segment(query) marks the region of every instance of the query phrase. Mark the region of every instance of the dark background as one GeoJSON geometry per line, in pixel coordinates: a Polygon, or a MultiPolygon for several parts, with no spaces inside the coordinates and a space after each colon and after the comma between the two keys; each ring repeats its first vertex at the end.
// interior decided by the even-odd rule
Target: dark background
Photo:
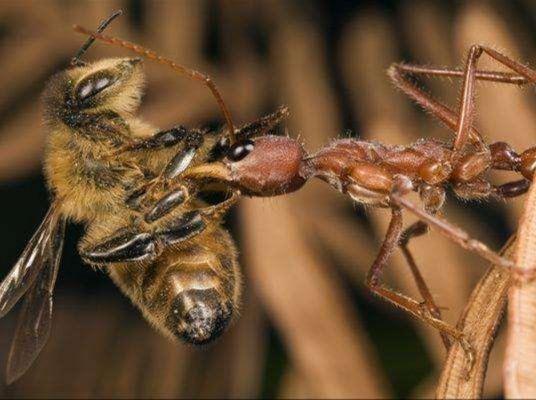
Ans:
{"type": "MultiPolygon", "coordinates": [[[[7,274],[48,208],[48,196],[39,167],[45,133],[40,121],[39,94],[47,78],[64,67],[84,38],[70,30],[74,22],[92,29],[113,10],[121,7],[127,14],[111,26],[108,33],[145,45],[186,65],[209,73],[220,87],[236,121],[245,122],[286,103],[293,112],[286,129],[290,136],[300,138],[311,152],[340,136],[356,136],[406,145],[420,136],[448,137],[448,132],[394,89],[384,73],[390,63],[401,60],[434,65],[462,66],[464,53],[472,43],[486,43],[524,61],[535,59],[535,4],[529,0],[480,2],[380,1],[137,1],[96,2],[0,1],[0,191],[0,264],[7,274]]],[[[30,371],[10,388],[0,384],[3,397],[341,397],[432,396],[445,353],[435,332],[369,295],[362,282],[386,229],[388,212],[358,207],[323,184],[315,182],[288,198],[244,200],[228,219],[228,225],[239,245],[246,280],[241,319],[218,342],[201,349],[169,342],[152,329],[102,271],[95,271],[81,263],[75,248],[83,228],[70,224],[56,289],[55,316],[50,341],[30,371]]],[[[454,246],[435,233],[412,244],[429,284],[448,321],[455,322],[474,284],[483,271],[484,263],[454,246]]],[[[221,122],[214,101],[203,87],[176,76],[164,68],[146,63],[149,85],[141,114],[153,123],[165,127],[180,123],[190,126],[216,125],[221,122]]],[[[488,140],[509,140],[519,151],[534,143],[535,122],[533,91],[487,84],[479,86],[478,121],[488,140]]],[[[521,204],[461,204],[450,198],[445,215],[497,249],[516,227],[521,204]]],[[[500,335],[490,362],[485,395],[501,397],[501,360],[504,341],[500,335]]],[[[394,257],[387,280],[404,293],[415,294],[409,272],[399,257],[394,257]]],[[[452,105],[456,102],[460,82],[447,80],[423,81],[423,86],[452,105]]],[[[4,366],[16,319],[16,310],[0,322],[0,365],[4,366]]],[[[88,60],[128,54],[124,50],[96,44],[87,55],[88,60]]]]}

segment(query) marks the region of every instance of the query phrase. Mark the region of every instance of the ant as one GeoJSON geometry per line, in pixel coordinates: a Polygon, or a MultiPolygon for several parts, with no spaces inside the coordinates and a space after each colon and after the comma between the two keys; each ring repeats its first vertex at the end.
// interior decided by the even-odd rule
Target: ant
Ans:
{"type": "MultiPolygon", "coordinates": [[[[366,283],[372,292],[419,319],[439,330],[446,349],[450,347],[452,339],[459,342],[467,354],[469,373],[475,360],[471,344],[461,331],[443,321],[441,315],[408,247],[410,239],[423,235],[432,227],[465,249],[472,251],[493,264],[510,269],[519,274],[512,261],[501,256],[460,228],[439,217],[449,186],[460,199],[509,199],[526,193],[531,184],[536,166],[536,147],[532,147],[519,154],[505,142],[486,143],[474,125],[475,81],[481,80],[522,85],[536,82],[536,71],[529,68],[488,47],[475,45],[469,51],[464,69],[443,69],[396,63],[389,68],[388,75],[395,85],[423,108],[444,123],[456,134],[451,144],[432,138],[422,138],[409,146],[397,146],[357,139],[336,139],[315,154],[303,158],[292,165],[292,170],[288,170],[289,163],[265,165],[273,161],[270,144],[275,138],[266,135],[258,147],[254,142],[250,155],[237,165],[226,165],[220,162],[192,169],[188,174],[202,173],[235,185],[251,195],[266,195],[265,186],[259,184],[266,169],[271,167],[274,175],[291,178],[271,181],[270,193],[287,193],[296,189],[312,176],[323,180],[339,191],[349,195],[354,201],[368,206],[391,209],[391,220],[379,252],[366,277],[366,283]],[[412,73],[463,78],[463,92],[457,113],[421,90],[408,78],[412,73]],[[382,284],[381,277],[389,258],[398,246],[402,250],[423,300],[422,302],[396,292],[382,284]],[[497,186],[492,184],[487,175],[490,170],[504,170],[518,173],[521,178],[497,186]],[[485,53],[514,72],[483,71],[477,69],[478,60],[485,53]],[[403,210],[417,216],[419,220],[403,230],[403,210]],[[417,192],[424,208],[418,206],[405,197],[412,192],[417,192]],[[243,176],[247,175],[251,178],[245,183],[243,176]],[[252,171],[260,171],[254,177],[252,171]]],[[[299,156],[302,145],[286,138],[288,142],[284,157],[299,156]]]]}

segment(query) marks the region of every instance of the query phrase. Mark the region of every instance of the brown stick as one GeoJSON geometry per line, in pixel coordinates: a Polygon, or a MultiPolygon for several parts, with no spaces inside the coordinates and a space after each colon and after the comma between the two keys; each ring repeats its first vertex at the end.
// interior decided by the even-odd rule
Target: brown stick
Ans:
{"type": "Polygon", "coordinates": [[[503,370],[505,386],[505,393],[507,398],[536,398],[536,382],[535,377],[536,369],[536,280],[523,279],[532,276],[534,279],[536,260],[535,240],[536,234],[536,189],[533,185],[527,196],[519,230],[517,245],[515,251],[516,270],[527,275],[525,277],[519,273],[518,280],[512,288],[509,296],[508,317],[508,328],[507,345],[503,370]]]}
{"type": "MultiPolygon", "coordinates": [[[[496,335],[496,331],[502,319],[504,309],[506,304],[508,291],[511,285],[510,272],[498,266],[491,266],[474,289],[457,325],[470,341],[474,349],[475,361],[474,367],[468,376],[465,367],[465,352],[461,346],[456,343],[452,346],[448,354],[447,359],[440,377],[436,392],[436,398],[481,398],[489,356],[496,335]]],[[[511,237],[500,253],[508,256],[513,253],[515,237],[511,237]]]]}

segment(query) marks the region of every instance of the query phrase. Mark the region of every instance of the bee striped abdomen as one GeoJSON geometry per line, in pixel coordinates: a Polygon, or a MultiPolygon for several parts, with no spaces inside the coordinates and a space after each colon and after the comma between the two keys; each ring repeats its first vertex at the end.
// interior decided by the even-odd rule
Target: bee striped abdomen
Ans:
{"type": "Polygon", "coordinates": [[[235,246],[229,234],[220,228],[203,233],[194,239],[196,243],[190,243],[182,249],[169,249],[154,261],[137,266],[133,265],[115,266],[109,270],[111,277],[143,312],[146,318],[166,336],[194,344],[205,344],[215,339],[223,333],[237,313],[241,289],[241,277],[237,260],[235,246]]]}

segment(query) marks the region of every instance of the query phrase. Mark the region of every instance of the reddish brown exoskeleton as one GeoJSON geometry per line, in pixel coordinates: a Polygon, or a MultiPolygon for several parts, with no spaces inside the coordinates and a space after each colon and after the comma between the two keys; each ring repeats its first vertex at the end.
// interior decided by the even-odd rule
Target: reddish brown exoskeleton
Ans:
{"type": "Polygon", "coordinates": [[[473,361],[471,346],[460,331],[442,321],[441,316],[407,246],[411,238],[424,234],[430,225],[464,248],[473,251],[492,263],[507,268],[513,267],[512,261],[500,256],[481,242],[472,238],[465,231],[436,216],[443,206],[447,187],[451,187],[457,196],[463,199],[507,199],[524,194],[530,186],[536,166],[536,146],[519,154],[505,142],[487,144],[473,125],[475,79],[517,84],[536,83],[536,72],[491,49],[480,46],[472,46],[464,70],[425,68],[417,66],[394,64],[388,73],[394,84],[456,133],[453,142],[447,143],[431,138],[424,138],[408,146],[396,146],[356,139],[335,140],[312,156],[307,156],[299,143],[289,138],[266,136],[250,143],[249,154],[238,162],[225,160],[190,171],[192,175],[201,174],[233,184],[243,192],[256,196],[262,196],[286,193],[297,189],[308,179],[315,177],[322,179],[341,192],[348,194],[354,201],[371,206],[391,208],[392,218],[380,250],[367,276],[366,285],[376,294],[438,329],[446,346],[450,345],[451,338],[460,342],[467,353],[470,368],[473,361]],[[462,99],[457,113],[423,92],[405,77],[411,72],[464,78],[462,99]],[[420,302],[385,287],[380,280],[382,272],[390,256],[397,246],[401,247],[424,301],[420,302]],[[484,52],[516,73],[476,70],[477,60],[484,52]],[[519,179],[496,186],[490,182],[487,173],[492,170],[508,170],[520,175],[519,179]],[[402,217],[403,209],[418,217],[419,221],[403,230],[402,217]],[[407,199],[409,192],[417,192],[422,202],[421,208],[407,199]]]}

